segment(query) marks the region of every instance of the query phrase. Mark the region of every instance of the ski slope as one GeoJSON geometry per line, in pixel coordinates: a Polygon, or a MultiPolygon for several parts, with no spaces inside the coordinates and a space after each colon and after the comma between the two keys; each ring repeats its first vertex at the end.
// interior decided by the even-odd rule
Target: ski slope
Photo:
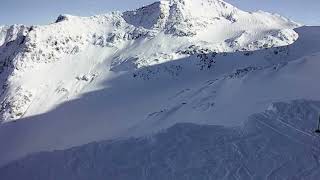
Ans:
{"type": "MultiPolygon", "coordinates": [[[[35,153],[58,150],[57,164],[64,163],[60,156],[66,154],[66,159],[72,158],[74,152],[67,149],[95,142],[110,140],[126,139],[131,137],[138,138],[152,135],[159,137],[157,133],[167,129],[175,133],[176,124],[192,123],[181,128],[200,128],[225,129],[218,136],[237,136],[239,132],[248,130],[246,124],[252,115],[274,109],[273,104],[280,102],[288,103],[298,99],[304,99],[308,105],[320,99],[318,80],[320,76],[320,27],[304,27],[281,16],[264,12],[245,12],[219,0],[172,0],[158,2],[133,11],[111,13],[89,17],[79,17],[68,15],[60,15],[56,22],[48,25],[27,27],[22,25],[6,26],[0,27],[0,47],[1,107],[0,144],[5,144],[0,150],[0,176],[19,179],[19,176],[12,176],[14,171],[27,173],[36,169],[44,158],[52,158],[56,153],[35,154],[34,163],[27,159],[5,166],[11,162],[35,153]],[[26,163],[31,169],[27,171],[18,168],[26,163]]],[[[288,147],[297,147],[300,143],[290,143],[286,141],[296,135],[286,135],[285,127],[279,131],[284,137],[279,140],[280,145],[267,143],[278,138],[280,134],[268,133],[258,135],[267,154],[275,150],[281,154],[285,152],[281,148],[281,143],[289,143],[288,147]]],[[[311,130],[317,109],[312,109],[313,114],[296,128],[303,133],[311,133],[309,139],[316,139],[311,130]]],[[[265,166],[271,168],[279,168],[284,161],[275,159],[273,164],[267,160],[265,166]]],[[[292,150],[284,160],[297,156],[292,150]]],[[[54,178],[45,173],[40,176],[46,179],[54,178]]],[[[84,146],[74,149],[81,154],[84,146]]],[[[309,150],[299,149],[299,153],[309,153],[309,150]]],[[[275,129],[283,127],[278,124],[272,124],[275,129]]],[[[257,162],[253,160],[248,162],[252,167],[257,162]]],[[[315,142],[310,142],[307,147],[317,145],[315,142]]],[[[236,154],[235,150],[230,151],[230,157],[236,154]]],[[[119,142],[125,145],[131,139],[119,142]]],[[[268,176],[262,172],[257,177],[268,176]]],[[[265,121],[262,117],[254,122],[265,121]]],[[[301,104],[294,102],[292,108],[301,104]]],[[[308,107],[302,109],[306,111],[312,110],[308,107]]],[[[222,149],[232,147],[227,144],[222,149]]],[[[292,121],[290,128],[297,123],[292,121]]],[[[211,155],[219,156],[218,151],[211,155]]],[[[285,172],[280,176],[287,177],[285,172]]],[[[270,128],[262,128],[269,132],[270,128]]],[[[148,148],[148,143],[142,146],[148,148]]],[[[226,174],[236,174],[228,171],[226,174]]]]}

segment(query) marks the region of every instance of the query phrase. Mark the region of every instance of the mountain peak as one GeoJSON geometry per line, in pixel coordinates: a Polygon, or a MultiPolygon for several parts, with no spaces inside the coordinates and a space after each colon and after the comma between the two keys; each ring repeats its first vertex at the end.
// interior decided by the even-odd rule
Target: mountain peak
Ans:
{"type": "Polygon", "coordinates": [[[61,22],[64,21],[69,20],[75,17],[76,16],[74,16],[67,14],[60,14],[56,20],[55,23],[61,22]]]}
{"type": "Polygon", "coordinates": [[[241,11],[231,5],[219,0],[162,0],[138,9],[137,10],[124,12],[123,17],[128,23],[133,25],[137,27],[142,27],[148,29],[158,29],[163,30],[168,33],[181,36],[190,35],[195,35],[197,30],[202,28],[207,24],[209,24],[212,19],[219,18],[225,18],[234,21],[233,15],[241,11]]]}
{"type": "Polygon", "coordinates": [[[167,1],[159,1],[152,4],[143,7],[136,10],[124,12],[123,14],[123,18],[130,24],[134,25],[135,26],[140,26],[147,29],[158,28],[163,28],[165,25],[165,19],[168,13],[169,7],[169,5],[167,1]]]}

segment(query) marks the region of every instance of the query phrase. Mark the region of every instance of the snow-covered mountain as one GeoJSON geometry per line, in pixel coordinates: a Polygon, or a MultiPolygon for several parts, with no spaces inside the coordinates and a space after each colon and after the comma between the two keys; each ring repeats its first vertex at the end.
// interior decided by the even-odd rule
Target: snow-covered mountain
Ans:
{"type": "MultiPolygon", "coordinates": [[[[298,37],[297,33],[291,30],[299,25],[282,17],[262,12],[252,13],[244,12],[222,1],[197,0],[173,1],[161,1],[134,11],[130,11],[122,13],[113,13],[91,17],[76,17],[68,15],[60,15],[55,23],[45,26],[13,26],[1,28],[1,73],[3,85],[1,96],[1,116],[4,121],[15,120],[49,111],[57,105],[81,95],[86,91],[84,86],[94,87],[99,83],[97,79],[92,83],[88,83],[98,78],[104,81],[109,80],[111,76],[123,71],[133,72],[144,67],[149,67],[184,58],[196,53],[201,54],[241,51],[288,45],[294,42],[298,37]]],[[[211,66],[212,60],[202,60],[205,62],[199,62],[199,66],[211,66]]]]}
{"type": "MultiPolygon", "coordinates": [[[[318,111],[318,106],[315,101],[320,99],[318,80],[320,76],[320,27],[304,27],[279,15],[262,12],[245,12],[221,0],[164,0],[132,11],[111,13],[89,17],[79,17],[61,14],[53,24],[27,27],[23,25],[0,26],[0,63],[1,107],[0,144],[5,144],[0,150],[0,167],[33,153],[44,151],[63,150],[93,142],[124,139],[131,137],[140,138],[145,136],[160,137],[157,133],[169,128],[170,135],[175,130],[188,126],[180,125],[176,128],[175,124],[190,123],[208,126],[215,132],[216,125],[224,126],[226,134],[219,134],[219,137],[234,136],[243,131],[254,132],[248,126],[239,128],[233,132],[233,127],[244,126],[253,114],[264,112],[280,114],[287,123],[284,128],[275,123],[269,126],[275,131],[288,137],[281,140],[292,139],[294,133],[285,135],[285,128],[310,135],[306,138],[317,138],[312,132],[312,118],[316,116],[309,117],[308,122],[296,125],[297,121],[291,122],[290,115],[298,113],[299,109],[294,109],[287,114],[276,111],[283,108],[280,102],[300,104],[293,100],[305,99],[306,111],[318,111]]],[[[259,140],[265,142],[265,153],[271,152],[273,147],[272,143],[267,143],[269,135],[276,139],[276,134],[264,133],[259,140]]],[[[15,169],[16,164],[0,169],[0,175],[15,169]]],[[[282,164],[275,158],[276,163],[270,166],[276,168],[282,164]]],[[[144,151],[148,151],[148,144],[143,144],[144,151]]],[[[24,160],[20,163],[30,164],[28,160],[24,160]]],[[[317,146],[310,141],[310,147],[317,146]]],[[[41,153],[40,160],[46,159],[41,153]]],[[[119,176],[113,179],[126,179],[119,176]]],[[[240,137],[245,140],[244,132],[240,137]]],[[[299,146],[294,143],[289,146],[299,146]]]]}

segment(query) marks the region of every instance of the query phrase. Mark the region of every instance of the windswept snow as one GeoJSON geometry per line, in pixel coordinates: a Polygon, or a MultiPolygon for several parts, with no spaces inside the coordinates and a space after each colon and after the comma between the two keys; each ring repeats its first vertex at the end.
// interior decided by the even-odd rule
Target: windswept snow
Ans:
{"type": "Polygon", "coordinates": [[[320,100],[320,86],[316,83],[320,74],[320,27],[298,27],[298,24],[278,15],[260,11],[251,13],[242,11],[220,0],[172,0],[158,2],[133,11],[111,13],[89,17],[80,17],[69,15],[60,15],[55,23],[43,26],[26,27],[22,25],[6,26],[0,27],[0,47],[1,107],[0,144],[5,144],[0,150],[0,166],[34,153],[45,151],[62,150],[96,141],[111,140],[119,138],[138,137],[153,134],[179,123],[192,123],[206,125],[220,125],[234,136],[231,127],[240,126],[252,115],[263,111],[276,102],[287,102],[298,99],[320,100]]]}
{"type": "Polygon", "coordinates": [[[190,179],[194,180],[203,179],[236,179],[240,180],[257,179],[300,179],[317,180],[320,174],[319,158],[320,146],[319,136],[313,132],[316,125],[320,106],[320,101],[304,101],[300,100],[286,103],[276,103],[272,105],[272,109],[259,114],[254,115],[240,127],[231,128],[220,126],[185,124],[178,124],[158,134],[143,138],[131,138],[127,140],[97,142],[62,151],[46,152],[38,153],[12,163],[0,169],[0,174],[3,179],[18,180],[22,179],[71,180],[93,179],[98,180],[102,179],[123,180],[146,179],[158,180],[167,179],[190,179]]]}

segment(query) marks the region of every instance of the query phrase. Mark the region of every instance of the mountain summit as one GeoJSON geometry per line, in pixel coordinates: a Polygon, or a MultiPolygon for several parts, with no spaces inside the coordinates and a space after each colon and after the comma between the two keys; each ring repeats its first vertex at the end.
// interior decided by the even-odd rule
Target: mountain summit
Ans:
{"type": "Polygon", "coordinates": [[[238,13],[245,13],[222,1],[214,0],[215,1],[203,0],[198,1],[192,0],[174,0],[168,1],[164,0],[139,9],[134,11],[129,11],[124,13],[124,18],[128,23],[139,27],[143,27],[147,29],[157,29],[164,30],[168,33],[173,33],[173,34],[182,36],[189,35],[195,35],[197,31],[201,28],[205,28],[208,24],[212,23],[212,20],[219,18],[223,18],[227,19],[231,21],[236,21],[236,17],[238,13]]]}

